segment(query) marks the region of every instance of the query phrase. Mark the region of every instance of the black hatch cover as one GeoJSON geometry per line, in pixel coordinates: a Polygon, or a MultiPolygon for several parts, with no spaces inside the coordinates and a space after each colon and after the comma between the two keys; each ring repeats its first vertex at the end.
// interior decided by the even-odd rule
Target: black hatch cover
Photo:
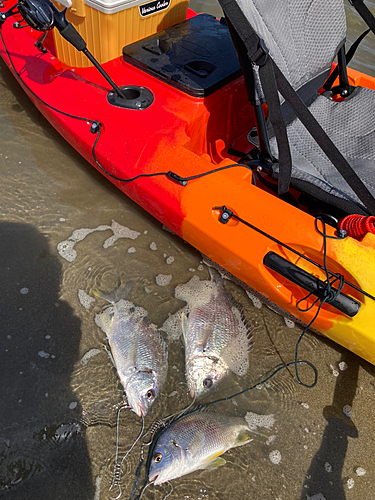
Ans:
{"type": "Polygon", "coordinates": [[[123,56],[125,61],[160,79],[186,93],[196,97],[206,97],[242,74],[228,28],[213,16],[205,14],[200,14],[148,37],[123,47],[123,56]]]}

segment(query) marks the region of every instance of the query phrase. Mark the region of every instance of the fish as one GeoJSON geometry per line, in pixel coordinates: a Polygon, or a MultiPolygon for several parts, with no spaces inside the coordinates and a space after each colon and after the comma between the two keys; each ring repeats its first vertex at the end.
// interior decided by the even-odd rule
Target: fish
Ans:
{"type": "Polygon", "coordinates": [[[226,463],[225,459],[220,456],[231,448],[244,445],[252,441],[249,436],[250,429],[244,418],[227,415],[221,413],[205,410],[188,414],[179,418],[163,430],[157,439],[153,448],[148,473],[149,482],[158,485],[200,469],[214,469],[226,463]]]}
{"type": "Polygon", "coordinates": [[[111,305],[105,307],[100,314],[96,315],[95,322],[106,334],[110,348],[110,353],[129,405],[136,414],[141,417],[145,417],[157,398],[166,379],[168,367],[168,353],[167,346],[156,325],[152,324],[148,318],[145,310],[126,299],[132,287],[133,282],[128,281],[123,288],[119,288],[111,293],[93,290],[94,295],[108,301],[111,305]]]}
{"type": "Polygon", "coordinates": [[[243,377],[247,372],[249,365],[248,354],[252,347],[251,338],[251,330],[241,311],[240,307],[229,293],[225,291],[222,278],[216,270],[209,268],[211,280],[201,281],[196,275],[186,284],[181,284],[176,287],[175,292],[176,298],[186,301],[188,313],[182,313],[182,329],[185,348],[185,367],[187,384],[192,398],[199,398],[210,393],[232,372],[243,377]]]}

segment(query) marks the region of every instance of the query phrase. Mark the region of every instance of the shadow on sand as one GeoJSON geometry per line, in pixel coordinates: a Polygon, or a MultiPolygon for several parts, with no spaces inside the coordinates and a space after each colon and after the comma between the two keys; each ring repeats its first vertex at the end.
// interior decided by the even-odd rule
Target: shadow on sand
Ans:
{"type": "Polygon", "coordinates": [[[306,475],[306,480],[300,498],[304,500],[320,493],[327,499],[346,500],[344,480],[342,473],[348,446],[349,438],[358,438],[358,431],[350,417],[343,414],[343,408],[347,405],[351,406],[356,395],[359,367],[365,363],[360,358],[344,350],[341,356],[340,362],[346,362],[351,368],[341,373],[337,380],[333,397],[332,405],[324,408],[323,415],[327,421],[320,447],[313,459],[306,475]]]}
{"type": "Polygon", "coordinates": [[[25,224],[0,223],[0,381],[0,498],[10,500],[68,500],[91,500],[94,496],[90,465],[83,429],[80,423],[81,407],[70,387],[70,375],[77,357],[81,334],[79,321],[68,304],[58,299],[61,274],[61,266],[57,258],[50,253],[47,239],[33,227],[25,224]]]}

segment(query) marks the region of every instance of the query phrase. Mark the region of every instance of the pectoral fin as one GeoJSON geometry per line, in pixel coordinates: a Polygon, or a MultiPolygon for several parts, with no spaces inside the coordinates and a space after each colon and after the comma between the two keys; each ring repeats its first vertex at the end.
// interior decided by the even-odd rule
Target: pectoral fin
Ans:
{"type": "MultiPolygon", "coordinates": [[[[212,459],[212,457],[211,457],[204,462],[201,467],[201,469],[210,470],[214,470],[223,465],[225,465],[226,461],[225,459],[215,454],[212,459]]],[[[219,452],[220,456],[226,450],[223,450],[219,452]]]]}
{"type": "Polygon", "coordinates": [[[242,431],[244,432],[239,433],[236,439],[236,443],[235,446],[241,446],[250,442],[254,440],[248,436],[247,431],[242,431]]]}

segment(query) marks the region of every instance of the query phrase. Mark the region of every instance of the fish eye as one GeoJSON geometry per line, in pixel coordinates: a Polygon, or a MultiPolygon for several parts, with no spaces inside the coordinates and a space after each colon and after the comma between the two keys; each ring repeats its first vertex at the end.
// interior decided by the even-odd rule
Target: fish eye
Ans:
{"type": "Polygon", "coordinates": [[[203,382],[203,384],[204,388],[208,389],[212,387],[213,382],[211,378],[207,377],[209,378],[206,378],[203,382]]]}
{"type": "Polygon", "coordinates": [[[158,463],[160,462],[162,458],[162,454],[160,453],[156,453],[154,457],[154,462],[158,463]]]}
{"type": "Polygon", "coordinates": [[[154,390],[150,389],[149,389],[146,394],[146,398],[149,400],[153,398],[154,398],[155,394],[154,390]]]}

